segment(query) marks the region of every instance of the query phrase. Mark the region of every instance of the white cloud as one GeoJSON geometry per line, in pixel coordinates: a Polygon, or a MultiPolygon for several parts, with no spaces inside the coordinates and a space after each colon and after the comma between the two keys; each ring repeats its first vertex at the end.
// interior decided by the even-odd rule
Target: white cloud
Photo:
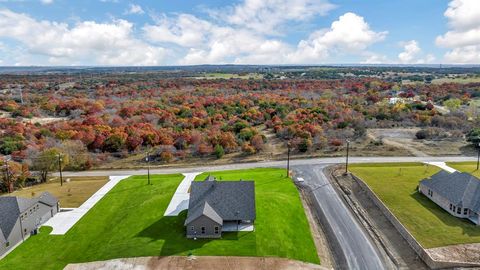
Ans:
{"type": "Polygon", "coordinates": [[[269,34],[278,34],[282,32],[278,28],[288,21],[305,21],[310,19],[317,15],[325,15],[330,11],[336,7],[327,0],[245,0],[245,1],[227,9],[211,11],[210,13],[226,22],[236,26],[248,28],[260,33],[269,34]]]}
{"type": "Polygon", "coordinates": [[[51,0],[41,0],[41,3],[45,5],[48,5],[53,3],[55,1],[51,0]]]}
{"type": "Polygon", "coordinates": [[[362,54],[366,48],[373,44],[384,40],[388,32],[377,32],[373,31],[363,17],[357,15],[349,12],[339,17],[338,21],[334,21],[329,29],[323,29],[312,33],[307,40],[303,40],[298,44],[297,51],[289,56],[291,62],[314,63],[328,58],[332,53],[345,54],[362,54]]]}
{"type": "Polygon", "coordinates": [[[480,62],[480,1],[476,0],[452,0],[444,14],[448,20],[450,29],[444,35],[436,37],[436,44],[442,47],[449,48],[452,50],[445,54],[445,59],[450,62],[455,63],[476,63],[480,62]]]}
{"type": "Polygon", "coordinates": [[[131,4],[130,3],[129,8],[125,13],[126,14],[133,14],[140,15],[145,13],[141,6],[136,4],[131,4]]]}
{"type": "Polygon", "coordinates": [[[109,23],[98,23],[91,21],[80,22],[72,27],[66,24],[48,21],[38,21],[25,14],[16,13],[3,8],[0,12],[0,36],[14,39],[22,43],[31,54],[47,56],[51,64],[87,64],[110,65],[157,65],[161,63],[165,53],[165,49],[153,46],[133,37],[133,24],[124,20],[116,20],[109,23]]]}
{"type": "Polygon", "coordinates": [[[421,58],[422,54],[422,50],[419,45],[419,43],[415,40],[411,40],[403,43],[403,48],[404,50],[398,56],[400,63],[405,64],[421,64],[432,63],[435,59],[434,55],[429,54],[427,55],[423,58],[421,58]]]}
{"type": "Polygon", "coordinates": [[[371,52],[365,52],[364,54],[365,60],[360,63],[365,64],[383,64],[388,62],[388,60],[386,56],[384,55],[371,52]]]}

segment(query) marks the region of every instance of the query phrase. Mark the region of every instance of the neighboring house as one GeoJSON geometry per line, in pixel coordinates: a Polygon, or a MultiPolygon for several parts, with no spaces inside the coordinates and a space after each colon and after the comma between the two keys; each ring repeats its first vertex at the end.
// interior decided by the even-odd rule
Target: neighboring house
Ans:
{"type": "Polygon", "coordinates": [[[28,238],[32,234],[36,234],[38,227],[47,221],[59,211],[59,201],[49,193],[45,192],[39,197],[32,199],[17,197],[0,197],[0,258],[12,248],[22,241],[28,238]]]}
{"type": "Polygon", "coordinates": [[[185,222],[187,238],[220,238],[223,231],[236,231],[245,229],[246,230],[253,230],[253,225],[256,218],[255,201],[255,187],[253,181],[217,181],[214,177],[210,176],[204,181],[198,182],[192,182],[191,187],[187,218],[185,222]]]}
{"type": "Polygon", "coordinates": [[[450,173],[443,170],[427,179],[422,180],[419,185],[419,191],[452,215],[456,217],[468,219],[477,225],[480,225],[480,180],[471,174],[458,172],[450,173]]]}

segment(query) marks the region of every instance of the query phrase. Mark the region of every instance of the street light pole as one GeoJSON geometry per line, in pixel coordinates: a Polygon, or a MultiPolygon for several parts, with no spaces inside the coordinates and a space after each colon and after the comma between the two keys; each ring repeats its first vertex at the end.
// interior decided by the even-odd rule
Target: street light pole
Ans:
{"type": "Polygon", "coordinates": [[[289,173],[290,161],[290,152],[291,148],[290,148],[291,146],[289,141],[287,144],[287,150],[288,148],[287,153],[287,177],[289,177],[289,173]]]}
{"type": "Polygon", "coordinates": [[[346,165],[345,174],[348,174],[348,170],[349,154],[349,147],[350,141],[348,140],[346,140],[347,144],[346,155],[346,165]]]}
{"type": "Polygon", "coordinates": [[[478,145],[478,153],[477,162],[477,166],[476,170],[478,171],[479,170],[480,160],[480,142],[478,145]]]}
{"type": "Polygon", "coordinates": [[[150,179],[150,164],[149,166],[150,162],[150,152],[148,149],[147,154],[146,160],[147,162],[147,171],[148,181],[148,185],[150,185],[151,184],[150,179]]]}
{"type": "Polygon", "coordinates": [[[63,186],[63,182],[62,167],[62,158],[60,154],[57,155],[58,160],[59,174],[60,178],[61,186],[63,186]]]}

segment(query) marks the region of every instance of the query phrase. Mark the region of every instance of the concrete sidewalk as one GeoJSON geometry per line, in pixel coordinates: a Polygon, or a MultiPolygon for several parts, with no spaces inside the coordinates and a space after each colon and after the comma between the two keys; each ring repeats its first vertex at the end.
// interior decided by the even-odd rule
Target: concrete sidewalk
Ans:
{"type": "Polygon", "coordinates": [[[453,168],[445,164],[447,163],[444,162],[423,162],[426,164],[436,166],[450,173],[451,173],[458,171],[453,168]]]}
{"type": "Polygon", "coordinates": [[[195,179],[197,175],[201,174],[201,172],[196,172],[192,173],[184,173],[185,178],[181,182],[172,198],[163,216],[177,216],[182,211],[188,209],[189,199],[189,195],[190,197],[189,191],[191,184],[195,179]]]}
{"type": "Polygon", "coordinates": [[[53,227],[52,235],[64,235],[100,200],[116,185],[122,180],[131,176],[127,175],[125,176],[110,176],[110,181],[108,182],[94,194],[78,208],[74,208],[73,210],[64,212],[59,212],[52,218],[43,225],[53,227]]]}

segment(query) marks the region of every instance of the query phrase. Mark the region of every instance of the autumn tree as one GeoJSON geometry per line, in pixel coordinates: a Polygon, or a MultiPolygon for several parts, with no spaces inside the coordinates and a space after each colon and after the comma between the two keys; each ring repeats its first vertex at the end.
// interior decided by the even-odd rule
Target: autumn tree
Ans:
{"type": "Polygon", "coordinates": [[[59,164],[58,159],[60,155],[61,159],[60,166],[61,164],[62,169],[69,164],[69,156],[64,154],[57,148],[50,148],[44,150],[37,155],[34,159],[33,157],[33,162],[32,167],[39,172],[40,179],[43,183],[47,181],[48,175],[53,171],[59,169],[59,164]]]}

